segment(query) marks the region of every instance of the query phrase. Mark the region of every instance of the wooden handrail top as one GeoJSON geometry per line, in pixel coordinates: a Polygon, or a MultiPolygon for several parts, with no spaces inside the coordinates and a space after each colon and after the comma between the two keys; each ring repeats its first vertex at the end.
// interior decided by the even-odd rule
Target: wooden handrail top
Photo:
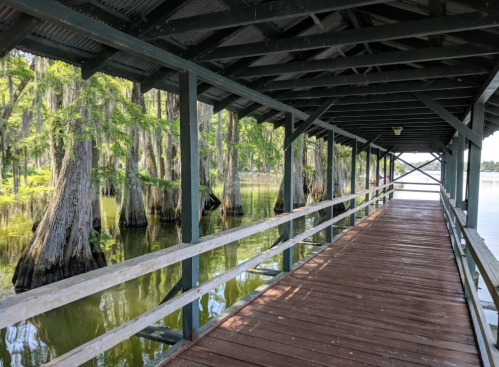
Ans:
{"type": "Polygon", "coordinates": [[[58,307],[62,306],[130,280],[219,247],[250,236],[256,233],[276,227],[289,221],[368,194],[387,187],[393,183],[390,183],[367,190],[295,209],[292,213],[285,213],[203,237],[196,243],[181,243],[177,245],[76,276],[59,281],[42,287],[9,297],[0,302],[0,329],[58,307]]]}

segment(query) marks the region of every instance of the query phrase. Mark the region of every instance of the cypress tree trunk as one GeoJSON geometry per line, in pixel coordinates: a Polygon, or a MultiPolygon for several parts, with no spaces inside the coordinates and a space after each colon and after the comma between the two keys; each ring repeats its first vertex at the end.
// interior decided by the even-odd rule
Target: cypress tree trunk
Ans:
{"type": "MultiPolygon", "coordinates": [[[[295,145],[299,145],[295,148],[294,157],[294,175],[293,173],[294,183],[293,208],[297,208],[305,206],[305,202],[303,186],[302,158],[303,140],[303,136],[301,136],[295,141],[295,145]]],[[[283,213],[284,209],[284,191],[283,180],[281,180],[278,196],[274,209],[274,213],[283,213]]]]}
{"type": "Polygon", "coordinates": [[[314,200],[322,200],[325,196],[325,182],[323,174],[323,148],[324,144],[322,139],[317,139],[314,150],[315,162],[314,161],[315,167],[315,172],[313,184],[311,193],[314,200]]]}
{"type": "MultiPolygon", "coordinates": [[[[164,179],[165,177],[165,162],[162,158],[163,152],[163,133],[160,128],[156,128],[155,131],[156,154],[157,158],[157,163],[159,178],[164,179]]],[[[156,118],[160,119],[162,118],[161,107],[161,90],[158,89],[156,95],[156,118]]]]}
{"type": "MultiPolygon", "coordinates": [[[[145,132],[146,144],[146,166],[147,174],[152,177],[157,178],[158,176],[157,172],[156,159],[153,148],[153,146],[149,132],[145,132]]],[[[157,186],[148,186],[147,190],[148,194],[148,206],[147,213],[154,215],[159,215],[161,211],[161,200],[159,190],[157,186]]]]}
{"type": "Polygon", "coordinates": [[[240,126],[237,114],[230,112],[229,117],[227,139],[228,148],[227,154],[222,203],[221,214],[226,215],[235,216],[244,214],[242,206],[239,177],[238,174],[238,150],[237,145],[239,142],[239,132],[240,126]]]}
{"type": "MultiPolygon", "coordinates": [[[[61,169],[62,163],[64,156],[64,143],[62,138],[63,132],[58,126],[53,126],[50,132],[50,147],[51,169],[51,174],[50,178],[49,185],[55,187],[57,183],[59,173],[61,169]]],[[[49,95],[49,108],[51,113],[55,114],[62,106],[62,95],[56,92],[54,88],[51,88],[49,95]]]]}
{"type": "MultiPolygon", "coordinates": [[[[101,212],[99,190],[99,179],[94,179],[91,183],[92,200],[93,226],[94,229],[99,230],[101,229],[101,212]]],[[[92,158],[92,170],[96,170],[98,168],[99,164],[100,155],[100,151],[97,145],[97,143],[94,138],[92,141],[92,152],[91,150],[92,158]]]]}
{"type": "MultiPolygon", "coordinates": [[[[138,166],[139,160],[139,131],[137,123],[135,122],[130,132],[133,140],[133,145],[127,148],[125,176],[125,182],[123,196],[123,203],[120,216],[119,226],[128,227],[142,227],[148,225],[141,191],[138,166]]],[[[142,96],[139,83],[134,82],[132,92],[132,102],[142,107],[142,96]]]]}
{"type": "Polygon", "coordinates": [[[222,119],[222,114],[223,113],[219,112],[217,117],[217,126],[215,142],[216,146],[217,164],[217,168],[218,180],[222,180],[224,176],[223,158],[222,145],[222,125],[221,127],[222,119]]]}
{"type": "MultiPolygon", "coordinates": [[[[70,148],[66,152],[53,198],[33,237],[18,262],[13,279],[16,291],[23,291],[35,288],[92,270],[106,266],[106,260],[103,253],[89,242],[93,231],[90,183],[91,163],[91,141],[78,138],[82,135],[81,119],[75,119],[70,122],[74,137],[70,148]]],[[[73,85],[68,91],[67,99],[72,101],[76,99],[80,85],[73,85]]],[[[85,106],[80,106],[81,115],[85,117],[85,106]]]]}

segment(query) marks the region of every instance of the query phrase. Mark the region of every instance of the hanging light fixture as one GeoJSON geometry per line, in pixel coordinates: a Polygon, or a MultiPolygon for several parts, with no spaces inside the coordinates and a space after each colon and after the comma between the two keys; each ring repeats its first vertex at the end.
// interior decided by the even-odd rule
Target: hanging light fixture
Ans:
{"type": "Polygon", "coordinates": [[[400,135],[403,129],[402,127],[392,127],[393,130],[395,135],[398,136],[400,135]]]}

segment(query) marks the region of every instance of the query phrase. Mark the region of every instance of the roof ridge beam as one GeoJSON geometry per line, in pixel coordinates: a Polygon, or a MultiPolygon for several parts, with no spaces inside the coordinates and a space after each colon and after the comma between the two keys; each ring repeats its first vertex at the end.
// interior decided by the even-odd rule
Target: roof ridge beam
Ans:
{"type": "Polygon", "coordinates": [[[450,124],[452,127],[464,135],[468,139],[481,149],[482,145],[482,139],[474,131],[464,124],[457,118],[440,105],[439,103],[433,100],[430,96],[425,93],[421,92],[414,92],[412,93],[431,109],[450,124]]]}
{"type": "Polygon", "coordinates": [[[413,21],[364,28],[339,32],[331,32],[324,34],[304,36],[272,41],[265,41],[233,46],[220,47],[207,54],[202,60],[204,61],[237,58],[284,52],[332,47],[338,45],[344,45],[375,42],[406,38],[456,32],[494,27],[499,23],[499,14],[484,14],[480,12],[472,12],[463,14],[429,18],[413,21]]]}
{"type": "Polygon", "coordinates": [[[258,4],[248,9],[227,10],[223,11],[171,20],[151,33],[151,37],[159,38],[176,34],[196,31],[203,32],[212,31],[237,26],[243,26],[313,14],[348,9],[354,7],[380,3],[387,1],[385,0],[337,0],[333,1],[327,0],[291,0],[283,1],[282,0],[258,4]]]}

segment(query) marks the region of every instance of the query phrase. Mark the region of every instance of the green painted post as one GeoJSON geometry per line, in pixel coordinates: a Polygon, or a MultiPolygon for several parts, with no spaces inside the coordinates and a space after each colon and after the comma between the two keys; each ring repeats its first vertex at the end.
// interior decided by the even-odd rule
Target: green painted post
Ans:
{"type": "MultiPolygon", "coordinates": [[[[387,182],[387,158],[385,154],[384,159],[384,184],[388,183],[387,182]]],[[[384,196],[383,199],[383,204],[386,204],[387,198],[386,200],[386,196],[384,196]]],[[[383,190],[383,194],[386,193],[387,189],[385,187],[383,190]]]]}
{"type": "MultiPolygon", "coordinates": [[[[481,158],[481,148],[469,141],[468,158],[467,187],[468,198],[467,215],[467,221],[466,225],[468,228],[477,229],[478,219],[479,191],[481,158]]],[[[472,129],[481,139],[483,135],[484,113],[485,109],[483,104],[475,104],[472,111],[471,126],[472,129]]],[[[466,247],[466,256],[468,265],[473,278],[475,277],[476,265],[468,247],[466,247]]]]}
{"type": "MultiPolygon", "coordinates": [[[[181,169],[182,220],[181,225],[183,243],[197,243],[199,239],[199,179],[198,166],[199,168],[197,109],[197,75],[188,71],[181,71],[179,82],[180,116],[181,169]]],[[[198,299],[183,307],[182,311],[183,323],[183,337],[187,340],[196,340],[199,335],[199,299],[198,299]]],[[[194,256],[182,261],[182,291],[185,292],[199,285],[199,256],[194,256]]]]}
{"type": "Polygon", "coordinates": [[[464,167],[464,157],[465,143],[465,139],[463,135],[459,133],[458,136],[457,143],[455,147],[455,151],[457,164],[456,169],[457,170],[456,175],[456,206],[461,209],[463,198],[463,189],[464,167]]]}
{"type": "MultiPolygon", "coordinates": [[[[366,177],[365,182],[366,180],[365,188],[368,189],[370,188],[370,175],[371,155],[371,148],[370,144],[367,148],[366,153],[366,177]]],[[[369,214],[369,206],[365,206],[365,215],[368,216],[369,214]]],[[[366,202],[370,200],[370,195],[366,194],[365,198],[366,202]]]]}
{"type": "MultiPolygon", "coordinates": [[[[480,179],[481,149],[470,141],[469,143],[468,158],[467,193],[468,192],[467,224],[467,227],[477,229],[478,215],[479,189],[480,179]]],[[[479,137],[483,137],[484,111],[484,104],[475,104],[472,113],[472,129],[479,137]]]]}
{"type": "MultiPolygon", "coordinates": [[[[293,174],[294,152],[294,145],[292,142],[285,151],[284,174],[283,181],[284,179],[284,212],[289,213],[293,212],[293,203],[294,183],[293,174]]],[[[288,272],[292,270],[293,260],[293,250],[292,247],[283,251],[283,271],[288,272]]],[[[285,140],[291,135],[294,129],[294,115],[289,112],[285,114],[285,140]]],[[[293,221],[290,221],[284,224],[284,233],[283,240],[286,241],[293,237],[293,221]]]]}
{"type": "MultiPolygon", "coordinates": [[[[334,196],[334,139],[335,141],[334,131],[330,130],[328,131],[327,162],[327,175],[326,180],[327,200],[333,200],[334,196]]],[[[326,230],[326,242],[331,242],[333,238],[333,226],[329,226],[326,230]]],[[[333,211],[333,205],[327,209],[327,219],[332,219],[334,214],[333,211]]]]}
{"type": "MultiPolygon", "coordinates": [[[[357,140],[354,140],[352,144],[352,148],[351,169],[351,194],[355,194],[356,192],[357,181],[356,180],[357,157],[357,140]]],[[[355,212],[350,215],[350,226],[355,226],[355,220],[356,214],[355,212]]],[[[351,199],[351,203],[350,208],[352,209],[356,207],[356,199],[351,199]]]]}
{"type": "MultiPolygon", "coordinates": [[[[394,182],[395,161],[395,160],[393,155],[390,155],[390,176],[389,178],[391,183],[392,183],[389,187],[389,191],[390,189],[392,191],[394,187],[393,182],[394,182]]],[[[393,198],[393,192],[389,194],[389,200],[392,200],[393,198]]]]}
{"type": "Polygon", "coordinates": [[[449,174],[450,176],[449,182],[450,190],[450,197],[451,199],[455,199],[456,193],[456,188],[457,166],[457,159],[456,148],[457,142],[455,138],[451,140],[450,146],[453,153],[451,157],[449,174]]]}
{"type": "MultiPolygon", "coordinates": [[[[376,158],[376,187],[379,187],[380,181],[380,159],[379,155],[380,151],[378,150],[376,158]]],[[[376,195],[377,201],[376,199],[375,206],[377,210],[379,207],[379,200],[380,190],[378,190],[376,191],[376,195]]]]}

